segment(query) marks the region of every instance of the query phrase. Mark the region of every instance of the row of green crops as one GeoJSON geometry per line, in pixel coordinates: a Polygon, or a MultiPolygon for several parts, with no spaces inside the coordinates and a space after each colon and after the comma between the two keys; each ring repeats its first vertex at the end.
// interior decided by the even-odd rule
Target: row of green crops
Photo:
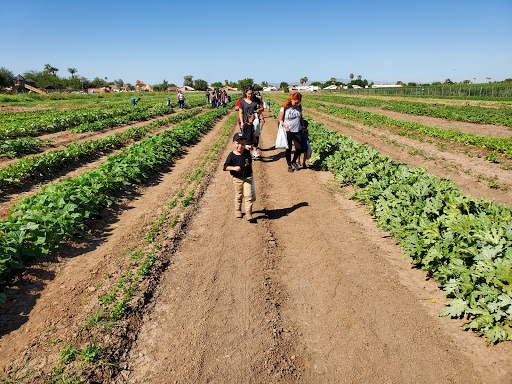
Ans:
{"type": "MultiPolygon", "coordinates": [[[[332,171],[340,184],[352,184],[356,189],[353,197],[369,205],[377,219],[378,225],[391,232],[414,263],[430,273],[451,300],[440,315],[467,319],[466,326],[476,332],[484,334],[490,343],[512,339],[512,208],[492,201],[465,196],[450,181],[428,174],[425,169],[411,167],[380,154],[377,150],[353,141],[350,137],[328,129],[309,118],[309,132],[315,164],[332,171]]],[[[279,107],[275,104],[271,106],[276,111],[279,107]]]]}
{"type": "MultiPolygon", "coordinates": [[[[128,101],[121,106],[116,105],[109,108],[102,107],[98,108],[56,109],[50,109],[34,112],[18,112],[5,115],[0,124],[0,139],[5,139],[36,135],[69,129],[75,132],[93,131],[121,124],[125,124],[138,119],[145,119],[166,113],[166,106],[165,99],[157,100],[145,101],[134,107],[128,101]]],[[[197,96],[188,100],[189,108],[205,104],[205,98],[197,96]]],[[[176,106],[177,102],[173,99],[170,106],[176,106]]]]}
{"type": "Polygon", "coordinates": [[[81,124],[90,123],[100,120],[114,118],[120,116],[126,115],[135,111],[140,113],[149,109],[149,106],[138,106],[134,107],[130,105],[111,109],[96,108],[92,109],[84,108],[68,110],[52,110],[36,118],[28,120],[23,118],[17,119],[14,118],[1,124],[0,129],[0,139],[13,138],[27,136],[33,136],[44,133],[49,133],[67,129],[77,126],[81,124]]]}
{"type": "Polygon", "coordinates": [[[65,149],[52,151],[39,156],[29,157],[25,157],[14,163],[0,170],[0,189],[4,189],[10,187],[18,187],[35,180],[45,180],[55,172],[64,168],[81,162],[88,159],[93,155],[108,152],[126,145],[133,140],[138,140],[145,136],[153,129],[159,126],[173,123],[187,119],[199,113],[202,109],[198,108],[186,112],[171,116],[165,119],[157,120],[142,127],[133,127],[121,133],[117,133],[108,137],[96,140],[89,140],[79,143],[73,143],[67,146],[65,149]]]}
{"type": "Polygon", "coordinates": [[[42,140],[37,138],[29,137],[23,137],[15,139],[11,140],[4,140],[0,141],[0,156],[5,156],[13,158],[18,157],[25,154],[39,151],[41,147],[49,144],[51,140],[42,140]]]}
{"type": "MultiPolygon", "coordinates": [[[[108,207],[128,188],[133,184],[138,184],[149,178],[151,174],[170,161],[181,151],[182,146],[191,144],[198,140],[201,134],[210,128],[216,119],[229,112],[229,108],[219,108],[181,123],[174,128],[146,139],[125,149],[120,153],[111,157],[94,170],[83,174],[74,179],[69,179],[44,187],[42,192],[21,201],[0,224],[0,276],[3,280],[14,269],[23,268],[23,263],[27,258],[45,256],[51,251],[57,249],[62,242],[80,233],[85,229],[84,221],[100,211],[101,207],[108,207]]],[[[5,295],[1,296],[5,301],[5,295]]]]}
{"type": "Polygon", "coordinates": [[[419,123],[409,122],[392,118],[382,115],[346,107],[339,107],[331,105],[326,105],[316,102],[303,101],[303,105],[307,107],[322,108],[320,110],[339,117],[356,121],[360,121],[368,125],[380,124],[384,126],[395,127],[404,131],[408,131],[417,132],[427,136],[446,140],[465,145],[470,145],[481,148],[487,148],[496,152],[504,155],[508,158],[512,158],[512,138],[508,137],[504,138],[481,136],[459,131],[420,124],[419,123]]]}
{"type": "MultiPolygon", "coordinates": [[[[125,115],[113,118],[100,120],[90,123],[86,123],[69,129],[69,131],[76,133],[88,132],[92,132],[124,124],[129,124],[135,121],[142,121],[169,114],[175,112],[172,108],[162,104],[154,107],[150,110],[138,111],[134,111],[125,115]]],[[[193,108],[197,106],[204,105],[204,100],[196,100],[188,103],[188,108],[193,108]]]]}
{"type": "Polygon", "coordinates": [[[467,105],[461,106],[404,101],[378,99],[373,98],[350,97],[334,95],[304,95],[305,99],[317,100],[357,106],[380,107],[386,110],[415,115],[427,116],[459,121],[474,123],[491,124],[512,127],[512,108],[493,108],[467,105]]]}

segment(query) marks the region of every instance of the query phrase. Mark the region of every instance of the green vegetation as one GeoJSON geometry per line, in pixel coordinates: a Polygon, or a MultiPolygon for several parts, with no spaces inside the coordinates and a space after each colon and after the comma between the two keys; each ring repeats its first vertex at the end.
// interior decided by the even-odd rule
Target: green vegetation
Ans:
{"type": "Polygon", "coordinates": [[[228,112],[228,108],[219,108],[181,123],[173,129],[148,138],[142,142],[125,149],[119,154],[111,157],[96,169],[81,175],[74,179],[70,179],[44,187],[42,192],[21,201],[5,220],[0,222],[0,231],[3,235],[0,239],[0,276],[3,280],[10,273],[23,267],[23,261],[29,258],[45,256],[51,251],[57,249],[62,242],[80,233],[85,229],[84,220],[99,212],[99,208],[111,206],[121,193],[133,184],[139,184],[147,179],[162,166],[172,160],[181,150],[182,146],[194,143],[202,132],[208,129],[218,117],[228,112]]]}
{"type": "Polygon", "coordinates": [[[386,110],[415,115],[427,116],[473,123],[490,124],[512,127],[512,109],[502,108],[503,109],[465,105],[463,106],[457,106],[435,103],[427,103],[404,101],[376,99],[377,98],[362,98],[332,95],[309,95],[304,98],[338,103],[347,105],[381,107],[386,110]]]}

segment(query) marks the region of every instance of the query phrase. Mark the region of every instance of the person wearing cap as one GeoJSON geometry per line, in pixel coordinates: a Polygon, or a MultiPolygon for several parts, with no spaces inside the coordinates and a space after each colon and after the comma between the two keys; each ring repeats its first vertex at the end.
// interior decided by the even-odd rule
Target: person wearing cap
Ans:
{"type": "Polygon", "coordinates": [[[184,109],[185,98],[181,90],[178,90],[178,94],[177,99],[179,105],[179,109],[184,109]]]}
{"type": "Polygon", "coordinates": [[[250,151],[245,148],[246,140],[242,133],[238,132],[233,136],[233,151],[229,153],[223,167],[224,171],[229,171],[232,177],[235,190],[235,218],[242,218],[242,201],[244,202],[245,214],[246,219],[251,222],[254,220],[252,213],[252,208],[254,200],[252,189],[253,176],[252,167],[252,159],[250,151]]]}

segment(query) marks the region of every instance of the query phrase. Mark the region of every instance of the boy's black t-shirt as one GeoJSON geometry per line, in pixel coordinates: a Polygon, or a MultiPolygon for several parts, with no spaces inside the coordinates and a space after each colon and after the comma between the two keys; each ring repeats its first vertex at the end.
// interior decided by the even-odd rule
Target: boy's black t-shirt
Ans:
{"type": "Polygon", "coordinates": [[[252,124],[245,123],[243,126],[242,133],[246,140],[246,145],[253,145],[254,125],[252,124]]]}
{"type": "Polygon", "coordinates": [[[245,148],[241,155],[237,155],[232,151],[228,156],[223,168],[225,171],[228,166],[241,166],[241,172],[230,171],[231,175],[238,178],[244,178],[252,176],[252,158],[250,152],[245,148]]]}

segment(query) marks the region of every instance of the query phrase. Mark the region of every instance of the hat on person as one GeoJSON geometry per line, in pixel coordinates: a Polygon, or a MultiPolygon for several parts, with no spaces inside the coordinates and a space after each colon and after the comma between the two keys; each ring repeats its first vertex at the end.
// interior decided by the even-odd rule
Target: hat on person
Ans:
{"type": "Polygon", "coordinates": [[[235,135],[233,137],[233,142],[235,141],[242,140],[240,139],[246,140],[246,138],[242,133],[238,132],[239,133],[235,133],[235,135]]]}

